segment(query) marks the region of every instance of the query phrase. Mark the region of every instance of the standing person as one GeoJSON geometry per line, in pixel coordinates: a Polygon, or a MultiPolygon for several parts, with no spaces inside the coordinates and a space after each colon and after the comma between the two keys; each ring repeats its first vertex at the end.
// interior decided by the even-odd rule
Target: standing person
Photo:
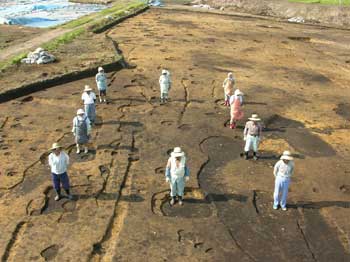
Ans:
{"type": "Polygon", "coordinates": [[[235,130],[237,121],[243,118],[244,114],[241,108],[241,106],[243,102],[243,93],[238,89],[236,89],[233,96],[230,97],[230,104],[231,108],[230,113],[230,128],[235,130]]]}
{"type": "Polygon", "coordinates": [[[107,85],[107,77],[105,73],[103,68],[101,67],[98,68],[98,73],[96,74],[95,81],[96,79],[97,86],[99,93],[99,99],[100,103],[104,102],[107,103],[106,99],[107,85]]]}
{"type": "Polygon", "coordinates": [[[92,90],[89,85],[85,85],[85,87],[84,91],[82,95],[82,99],[84,104],[85,112],[91,123],[93,124],[95,120],[96,116],[96,110],[95,106],[96,96],[94,92],[92,92],[92,90]]]}
{"type": "Polygon", "coordinates": [[[279,203],[283,211],[286,211],[287,209],[286,205],[290,180],[290,178],[293,174],[294,170],[294,163],[293,158],[290,152],[288,151],[284,151],[282,156],[281,156],[279,161],[275,164],[273,173],[275,177],[274,200],[273,209],[277,210],[278,208],[279,203]]]}
{"type": "Polygon", "coordinates": [[[261,139],[262,132],[262,128],[259,122],[261,120],[258,116],[257,114],[252,114],[251,118],[248,119],[250,120],[246,123],[244,131],[244,135],[245,145],[244,149],[245,153],[245,159],[248,159],[250,150],[253,149],[253,156],[254,160],[258,160],[258,155],[257,157],[259,143],[261,139]]]}
{"type": "Polygon", "coordinates": [[[225,106],[229,106],[229,102],[230,96],[234,95],[233,94],[233,91],[235,83],[235,80],[232,72],[230,72],[229,74],[228,72],[228,77],[224,80],[223,84],[225,101],[225,106]]]}
{"type": "Polygon", "coordinates": [[[163,69],[162,72],[162,73],[159,79],[160,89],[161,94],[160,98],[160,102],[162,103],[166,103],[168,100],[168,92],[170,91],[172,83],[171,80],[170,76],[170,72],[167,70],[163,69]]]}
{"type": "Polygon", "coordinates": [[[167,163],[165,177],[166,175],[166,182],[170,182],[170,187],[171,191],[170,195],[171,197],[170,206],[174,205],[176,200],[176,196],[178,196],[179,205],[183,205],[183,197],[184,193],[185,181],[189,181],[189,169],[187,165],[186,160],[185,154],[180,147],[175,147],[167,163]]]}
{"type": "Polygon", "coordinates": [[[75,139],[77,150],[77,154],[81,153],[80,152],[80,148],[83,144],[85,148],[83,153],[88,153],[88,149],[87,145],[89,141],[90,138],[91,126],[89,118],[85,115],[85,113],[83,109],[79,109],[77,112],[77,116],[73,118],[73,127],[72,131],[75,137],[75,139]]]}
{"type": "Polygon", "coordinates": [[[69,164],[69,156],[62,149],[62,145],[61,147],[58,143],[54,143],[49,151],[53,151],[49,154],[48,161],[50,167],[53,185],[56,192],[55,201],[57,201],[61,199],[61,184],[66,193],[68,198],[71,200],[73,199],[72,195],[70,193],[70,189],[69,178],[67,173],[67,169],[69,164]]]}

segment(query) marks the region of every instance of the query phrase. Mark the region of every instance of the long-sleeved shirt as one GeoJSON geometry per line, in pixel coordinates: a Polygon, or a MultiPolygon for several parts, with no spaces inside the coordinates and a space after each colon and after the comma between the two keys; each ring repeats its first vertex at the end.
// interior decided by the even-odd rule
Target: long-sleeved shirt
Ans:
{"type": "MultiPolygon", "coordinates": [[[[170,157],[167,164],[165,174],[166,177],[170,178],[172,174],[172,170],[170,169],[174,169],[174,166],[171,165],[176,165],[175,161],[176,160],[171,157],[170,157]]],[[[176,168],[184,168],[183,173],[184,171],[184,177],[189,177],[190,173],[190,171],[188,167],[186,162],[186,158],[184,156],[182,160],[180,163],[179,163],[179,167],[176,168]],[[183,163],[181,163],[182,162],[183,160],[183,163]]]]}
{"type": "Polygon", "coordinates": [[[292,176],[294,171],[294,163],[293,161],[289,161],[287,165],[283,160],[280,160],[275,164],[274,169],[274,176],[276,177],[278,176],[288,178],[292,176]]]}
{"type": "Polygon", "coordinates": [[[50,168],[51,168],[51,172],[55,174],[62,174],[66,172],[69,164],[69,158],[68,154],[63,151],[62,150],[58,156],[54,153],[51,153],[48,160],[50,168]]]}
{"type": "Polygon", "coordinates": [[[73,126],[72,131],[75,135],[76,129],[77,125],[78,127],[78,118],[79,120],[79,121],[83,121],[85,119],[87,126],[87,131],[89,135],[91,131],[91,123],[89,119],[85,114],[83,117],[78,116],[74,117],[73,122],[73,126]]]}
{"type": "Polygon", "coordinates": [[[245,126],[244,133],[245,138],[247,135],[258,136],[260,137],[262,132],[262,128],[260,124],[261,123],[259,123],[252,121],[248,121],[245,126]]]}

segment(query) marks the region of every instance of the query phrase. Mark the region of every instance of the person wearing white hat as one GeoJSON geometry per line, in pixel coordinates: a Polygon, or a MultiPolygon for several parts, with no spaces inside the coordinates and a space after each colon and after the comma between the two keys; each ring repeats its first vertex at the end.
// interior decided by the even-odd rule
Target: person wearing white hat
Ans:
{"type": "Polygon", "coordinates": [[[184,193],[185,181],[189,181],[189,169],[187,165],[186,160],[185,154],[180,147],[175,147],[167,163],[165,175],[166,177],[166,182],[169,182],[171,191],[170,195],[171,197],[170,205],[174,205],[176,200],[176,196],[178,196],[179,205],[183,205],[183,197],[184,193]]]}
{"type": "Polygon", "coordinates": [[[106,102],[107,82],[107,77],[105,73],[103,68],[101,67],[98,68],[98,72],[95,77],[95,78],[97,85],[97,86],[99,93],[99,99],[100,103],[105,102],[106,104],[107,100],[106,102]]]}
{"type": "Polygon", "coordinates": [[[88,149],[87,145],[89,141],[90,137],[91,129],[91,124],[89,119],[85,114],[84,110],[80,108],[77,112],[77,116],[73,118],[73,126],[72,131],[75,137],[75,139],[77,150],[77,154],[79,154],[81,145],[85,145],[84,153],[88,153],[88,149]]]}
{"type": "Polygon", "coordinates": [[[230,128],[235,130],[237,121],[243,118],[244,114],[241,108],[241,106],[243,102],[243,93],[238,89],[236,89],[233,96],[230,97],[230,128]]]}
{"type": "Polygon", "coordinates": [[[230,72],[227,77],[224,81],[223,84],[224,92],[225,106],[229,106],[230,105],[229,102],[230,96],[234,95],[233,94],[233,91],[235,83],[235,80],[232,72],[230,72]]]}
{"type": "Polygon", "coordinates": [[[84,104],[85,112],[91,123],[93,124],[95,120],[96,114],[96,110],[95,106],[96,96],[89,85],[85,85],[85,87],[82,96],[81,100],[82,99],[84,104]]]}
{"type": "Polygon", "coordinates": [[[294,170],[294,163],[293,158],[290,152],[291,151],[284,151],[282,156],[281,156],[279,161],[275,164],[273,173],[275,177],[274,200],[273,209],[277,210],[278,209],[278,205],[280,205],[283,211],[287,211],[286,201],[287,203],[288,190],[290,182],[290,178],[293,174],[294,170]]]}
{"type": "Polygon", "coordinates": [[[261,120],[257,114],[252,114],[245,126],[244,131],[244,135],[245,145],[244,149],[245,153],[245,159],[248,159],[250,150],[253,149],[253,156],[254,160],[258,160],[257,152],[258,154],[258,148],[262,133],[262,128],[259,122],[261,120]]]}
{"type": "Polygon", "coordinates": [[[50,167],[51,171],[51,175],[54,189],[56,193],[55,200],[57,201],[61,199],[61,184],[66,193],[68,198],[71,200],[73,199],[72,195],[70,193],[70,189],[69,178],[67,173],[67,169],[69,164],[69,157],[67,153],[66,153],[62,150],[62,146],[55,142],[50,150],[51,152],[48,157],[48,163],[50,167]]]}
{"type": "Polygon", "coordinates": [[[170,72],[167,70],[163,69],[161,75],[159,79],[160,89],[161,94],[160,98],[160,102],[163,103],[167,102],[168,100],[168,94],[171,88],[172,82],[171,83],[170,72]]]}

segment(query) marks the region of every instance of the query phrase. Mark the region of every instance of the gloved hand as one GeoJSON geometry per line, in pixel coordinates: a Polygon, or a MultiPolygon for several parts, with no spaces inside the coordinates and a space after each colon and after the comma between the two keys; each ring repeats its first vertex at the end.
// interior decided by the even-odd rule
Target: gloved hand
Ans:
{"type": "Polygon", "coordinates": [[[168,183],[170,181],[169,177],[166,177],[166,182],[168,183]]]}
{"type": "Polygon", "coordinates": [[[248,140],[247,139],[247,136],[244,136],[244,141],[248,140]]]}
{"type": "Polygon", "coordinates": [[[185,181],[189,181],[189,176],[186,176],[185,179],[185,181]]]}

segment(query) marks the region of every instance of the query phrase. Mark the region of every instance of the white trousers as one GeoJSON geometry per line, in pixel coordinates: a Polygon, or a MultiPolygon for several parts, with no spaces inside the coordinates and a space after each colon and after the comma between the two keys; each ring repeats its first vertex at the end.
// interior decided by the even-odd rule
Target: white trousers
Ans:
{"type": "Polygon", "coordinates": [[[290,181],[290,178],[289,177],[285,177],[277,176],[275,179],[274,199],[274,206],[276,207],[280,204],[281,207],[284,208],[286,207],[287,198],[288,194],[288,190],[290,181]]]}
{"type": "Polygon", "coordinates": [[[255,136],[247,135],[244,151],[247,152],[251,150],[252,148],[254,152],[258,152],[259,141],[259,137],[257,136],[255,136]]]}

